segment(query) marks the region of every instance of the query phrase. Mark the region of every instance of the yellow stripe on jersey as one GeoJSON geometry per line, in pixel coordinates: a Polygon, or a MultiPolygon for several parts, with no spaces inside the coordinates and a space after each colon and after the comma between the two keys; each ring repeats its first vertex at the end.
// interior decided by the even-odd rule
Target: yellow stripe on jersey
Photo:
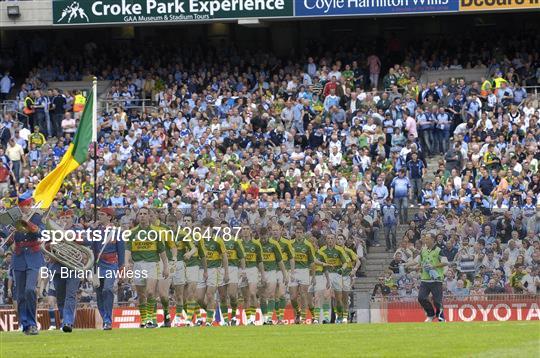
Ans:
{"type": "Polygon", "coordinates": [[[255,253],[246,253],[245,258],[247,262],[256,262],[257,260],[257,254],[255,253]]]}
{"type": "Polygon", "coordinates": [[[276,257],[274,253],[268,252],[263,252],[262,259],[263,257],[263,261],[267,262],[271,262],[276,260],[276,257]]]}
{"type": "Polygon", "coordinates": [[[158,250],[156,241],[133,241],[131,244],[131,251],[156,251],[158,250]]]}
{"type": "Polygon", "coordinates": [[[219,252],[215,251],[206,251],[206,259],[209,260],[213,261],[220,260],[221,258],[221,256],[219,252]]]}

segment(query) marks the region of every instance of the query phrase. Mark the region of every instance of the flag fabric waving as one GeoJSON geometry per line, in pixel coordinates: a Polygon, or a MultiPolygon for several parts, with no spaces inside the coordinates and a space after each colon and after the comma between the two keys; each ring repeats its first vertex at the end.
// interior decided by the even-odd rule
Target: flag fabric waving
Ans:
{"type": "Polygon", "coordinates": [[[48,208],[51,204],[59,190],[64,180],[69,174],[86,161],[90,144],[96,130],[94,120],[95,102],[93,98],[94,93],[91,90],[82,115],[73,141],[69,146],[61,161],[54,170],[49,173],[46,177],[39,182],[33,194],[34,202],[40,203],[40,208],[48,208]]]}

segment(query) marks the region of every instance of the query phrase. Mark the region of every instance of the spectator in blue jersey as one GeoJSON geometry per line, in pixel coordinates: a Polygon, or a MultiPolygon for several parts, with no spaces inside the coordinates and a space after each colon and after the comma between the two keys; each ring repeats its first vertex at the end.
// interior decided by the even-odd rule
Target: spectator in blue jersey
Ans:
{"type": "Polygon", "coordinates": [[[402,168],[399,172],[398,176],[393,179],[390,185],[390,196],[393,200],[398,210],[399,220],[400,223],[406,223],[408,218],[408,201],[411,195],[411,188],[410,181],[408,177],[406,177],[406,170],[402,168]]]}
{"type": "Polygon", "coordinates": [[[451,121],[448,113],[446,113],[444,108],[440,107],[436,116],[436,131],[435,152],[443,154],[447,152],[448,150],[450,134],[451,125],[451,121]]]}
{"type": "Polygon", "coordinates": [[[382,219],[384,227],[386,247],[386,251],[396,250],[397,245],[396,238],[396,229],[398,220],[397,213],[397,208],[395,204],[393,204],[391,198],[387,197],[384,203],[381,207],[381,211],[382,219]]]}
{"type": "Polygon", "coordinates": [[[412,192],[411,207],[415,204],[420,204],[423,184],[422,183],[422,176],[426,174],[427,169],[423,161],[418,158],[418,153],[413,151],[411,160],[407,162],[407,169],[409,176],[410,181],[412,188],[412,192]]]}

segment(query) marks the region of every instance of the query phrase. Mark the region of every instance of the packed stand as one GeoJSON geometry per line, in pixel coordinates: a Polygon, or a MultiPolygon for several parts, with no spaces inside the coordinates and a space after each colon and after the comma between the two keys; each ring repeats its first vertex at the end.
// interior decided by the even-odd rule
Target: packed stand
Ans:
{"type": "MultiPolygon", "coordinates": [[[[32,70],[17,94],[19,114],[7,111],[0,124],[0,157],[4,165],[0,170],[0,187],[5,208],[29,197],[35,185],[59,163],[73,137],[85,100],[85,90],[68,93],[46,87],[53,80],[79,80],[97,72],[99,79],[112,81],[107,104],[99,115],[98,175],[97,202],[93,203],[93,159],[86,162],[64,184],[52,208],[86,211],[94,205],[120,210],[150,206],[200,214],[213,209],[231,209],[230,224],[245,223],[259,227],[266,223],[259,215],[242,214],[267,209],[288,217],[303,217],[306,231],[327,230],[333,233],[346,229],[359,251],[361,241],[372,247],[384,242],[388,251],[397,249],[396,225],[408,223],[410,206],[424,206],[454,213],[461,218],[466,209],[481,211],[484,215],[499,211],[511,211],[513,226],[519,218],[513,211],[536,205],[539,188],[537,138],[538,104],[521,85],[537,84],[540,77],[538,58],[521,51],[508,56],[495,56],[486,50],[475,56],[453,58],[443,53],[428,58],[419,53],[408,52],[404,62],[383,72],[383,63],[377,55],[338,51],[335,56],[306,56],[296,63],[261,53],[246,54],[230,51],[176,53],[165,48],[169,63],[152,62],[155,49],[149,47],[138,57],[127,51],[118,51],[118,67],[111,67],[105,57],[93,66],[78,60],[73,66],[54,61],[32,70]],[[485,81],[468,83],[460,79],[441,79],[435,83],[421,84],[417,81],[422,70],[482,66],[487,68],[485,81]],[[439,168],[427,168],[427,158],[442,155],[439,168]],[[436,171],[433,182],[424,179],[427,171],[436,171]],[[215,63],[215,58],[228,58],[222,63],[215,63]],[[323,219],[319,212],[333,212],[323,219]]],[[[85,45],[86,54],[97,53],[96,44],[85,45]]],[[[9,72],[1,79],[8,83],[9,72]]]]}

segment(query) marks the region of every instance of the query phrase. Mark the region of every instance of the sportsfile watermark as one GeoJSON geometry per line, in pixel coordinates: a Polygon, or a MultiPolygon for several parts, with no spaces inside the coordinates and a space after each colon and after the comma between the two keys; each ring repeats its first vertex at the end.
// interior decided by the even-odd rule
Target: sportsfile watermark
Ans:
{"type": "Polygon", "coordinates": [[[163,228],[155,229],[139,229],[137,230],[125,229],[119,226],[106,226],[108,227],[97,229],[88,228],[86,229],[46,229],[41,231],[41,239],[50,243],[90,241],[94,242],[107,241],[122,241],[127,242],[135,240],[140,241],[172,241],[177,242],[182,241],[187,242],[209,241],[213,240],[236,241],[242,227],[184,227],[178,226],[176,230],[163,228]]]}

